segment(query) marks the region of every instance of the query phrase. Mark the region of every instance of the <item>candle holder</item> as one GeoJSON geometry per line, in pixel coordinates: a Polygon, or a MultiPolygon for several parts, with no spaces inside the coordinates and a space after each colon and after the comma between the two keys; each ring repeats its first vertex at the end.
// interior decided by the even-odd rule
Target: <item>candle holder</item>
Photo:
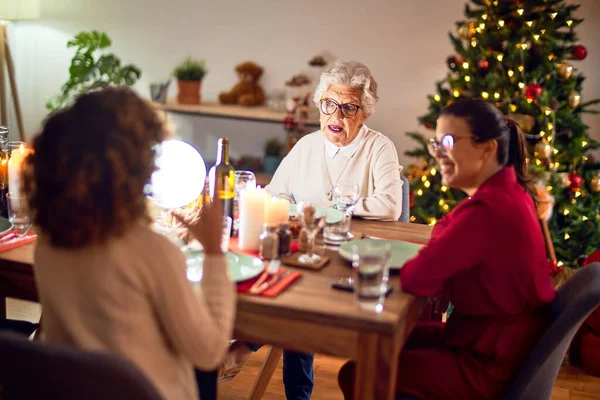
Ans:
{"type": "Polygon", "coordinates": [[[27,144],[25,142],[17,141],[9,141],[4,148],[8,158],[7,163],[7,174],[8,193],[16,197],[22,196],[22,165],[24,160],[31,151],[27,144]]]}

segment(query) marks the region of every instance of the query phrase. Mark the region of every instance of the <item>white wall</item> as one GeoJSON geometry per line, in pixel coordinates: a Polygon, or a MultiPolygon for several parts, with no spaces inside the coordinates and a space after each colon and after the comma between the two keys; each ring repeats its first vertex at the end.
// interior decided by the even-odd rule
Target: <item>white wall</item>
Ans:
{"type": "MultiPolygon", "coordinates": [[[[454,22],[463,18],[464,0],[383,0],[361,1],[348,0],[340,2],[317,0],[219,0],[42,0],[42,19],[30,22],[21,21],[10,26],[10,39],[16,61],[18,83],[28,133],[36,132],[45,113],[44,101],[56,92],[67,77],[67,71],[72,52],[65,46],[68,39],[80,30],[96,29],[108,32],[114,43],[112,50],[127,63],[134,63],[143,70],[142,79],[136,87],[144,96],[149,97],[149,83],[167,79],[175,64],[188,54],[206,59],[210,70],[203,85],[204,99],[215,99],[220,91],[230,88],[236,79],[233,69],[236,64],[249,59],[261,64],[266,70],[262,83],[268,91],[282,87],[284,81],[297,72],[307,69],[307,62],[312,56],[326,51],[341,59],[355,59],[369,65],[380,86],[380,104],[367,124],[393,138],[401,157],[405,149],[415,147],[403,133],[418,128],[416,118],[427,110],[426,94],[433,93],[435,81],[442,78],[447,70],[444,59],[454,51],[446,33],[455,29],[454,22]]],[[[600,36],[600,0],[578,0],[582,6],[578,15],[587,19],[577,31],[590,53],[584,62],[573,62],[587,77],[583,94],[583,100],[600,97],[600,47],[596,39],[600,36]]],[[[600,116],[586,116],[592,135],[600,140],[600,116]]],[[[245,152],[244,136],[240,136],[232,142],[234,153],[245,152]]]]}

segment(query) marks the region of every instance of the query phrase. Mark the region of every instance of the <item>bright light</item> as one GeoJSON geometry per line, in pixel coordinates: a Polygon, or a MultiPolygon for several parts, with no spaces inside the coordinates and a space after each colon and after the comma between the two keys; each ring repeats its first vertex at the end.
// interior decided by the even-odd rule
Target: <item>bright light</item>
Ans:
{"type": "Polygon", "coordinates": [[[157,156],[155,162],[158,170],[153,173],[151,179],[151,190],[150,197],[160,206],[166,208],[177,208],[186,206],[198,199],[203,189],[206,176],[206,168],[204,160],[198,151],[188,143],[178,140],[168,140],[157,146],[157,156]]]}

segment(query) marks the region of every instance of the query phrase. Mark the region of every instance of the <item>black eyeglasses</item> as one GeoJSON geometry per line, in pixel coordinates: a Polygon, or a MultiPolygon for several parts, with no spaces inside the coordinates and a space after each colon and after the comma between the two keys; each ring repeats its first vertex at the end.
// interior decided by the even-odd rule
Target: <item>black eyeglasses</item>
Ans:
{"type": "Polygon", "coordinates": [[[349,103],[341,104],[332,99],[325,98],[320,101],[320,109],[323,114],[327,115],[331,115],[335,113],[339,108],[343,116],[348,118],[356,115],[358,111],[361,107],[357,105],[349,103]]]}
{"type": "Polygon", "coordinates": [[[455,136],[451,134],[444,134],[439,141],[434,138],[429,139],[427,143],[427,147],[429,152],[431,156],[435,157],[438,150],[439,149],[441,153],[445,155],[454,148],[456,142],[462,139],[467,139],[476,140],[471,136],[455,136]]]}

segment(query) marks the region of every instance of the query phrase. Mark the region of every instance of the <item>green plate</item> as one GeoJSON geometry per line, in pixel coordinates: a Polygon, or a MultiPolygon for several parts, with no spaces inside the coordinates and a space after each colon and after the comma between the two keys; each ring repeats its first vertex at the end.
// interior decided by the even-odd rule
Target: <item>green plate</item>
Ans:
{"type": "Polygon", "coordinates": [[[374,241],[381,242],[385,242],[390,244],[392,248],[392,258],[390,266],[390,269],[399,269],[409,260],[416,256],[423,245],[408,242],[373,239],[363,239],[359,240],[351,241],[340,246],[339,253],[342,257],[348,260],[352,260],[352,246],[356,244],[360,247],[365,245],[370,242],[374,241]]]}
{"type": "Polygon", "coordinates": [[[13,224],[7,219],[3,217],[0,217],[0,235],[1,235],[9,231],[13,228],[13,224]]]}
{"type": "MultiPolygon", "coordinates": [[[[264,270],[264,263],[258,258],[236,253],[227,252],[226,255],[229,273],[231,280],[237,283],[256,277],[264,270]]],[[[200,281],[202,276],[202,265],[204,257],[202,251],[189,251],[187,258],[187,275],[189,280],[194,281],[200,281]]]]}
{"type": "MultiPolygon", "coordinates": [[[[322,211],[326,210],[327,214],[327,217],[326,222],[331,224],[336,223],[341,221],[343,217],[343,213],[341,211],[331,208],[323,206],[322,207],[318,207],[318,209],[322,211]]],[[[289,216],[296,216],[296,204],[290,204],[289,211],[289,216]]]]}

